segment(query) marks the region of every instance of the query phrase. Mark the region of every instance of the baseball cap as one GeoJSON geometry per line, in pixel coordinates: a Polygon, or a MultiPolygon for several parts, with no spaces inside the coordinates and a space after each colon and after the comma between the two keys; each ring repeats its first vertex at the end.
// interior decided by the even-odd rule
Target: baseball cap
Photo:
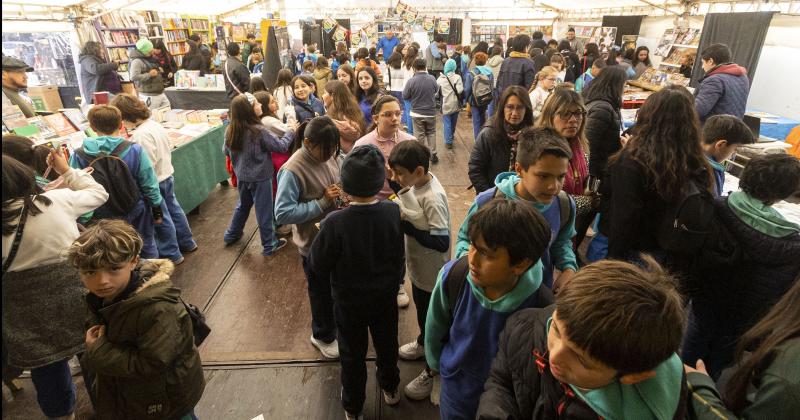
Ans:
{"type": "Polygon", "coordinates": [[[2,61],[2,70],[7,71],[14,71],[18,72],[22,71],[27,72],[31,72],[35,70],[23,61],[14,57],[8,56],[3,56],[2,61]]]}

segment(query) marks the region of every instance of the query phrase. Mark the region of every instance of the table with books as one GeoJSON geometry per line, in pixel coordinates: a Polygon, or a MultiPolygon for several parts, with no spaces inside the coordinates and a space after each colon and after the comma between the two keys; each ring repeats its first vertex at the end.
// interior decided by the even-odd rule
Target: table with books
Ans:
{"type": "Polygon", "coordinates": [[[165,89],[165,94],[169,100],[172,108],[177,109],[207,110],[216,109],[228,109],[231,100],[227,97],[224,82],[223,75],[219,74],[208,74],[203,76],[199,76],[199,71],[178,70],[175,75],[175,86],[165,89]]]}

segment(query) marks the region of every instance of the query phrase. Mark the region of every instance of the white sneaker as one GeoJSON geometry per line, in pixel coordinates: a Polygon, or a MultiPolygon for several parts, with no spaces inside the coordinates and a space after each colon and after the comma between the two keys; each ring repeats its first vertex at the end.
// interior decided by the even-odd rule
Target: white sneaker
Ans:
{"type": "Polygon", "coordinates": [[[310,340],[313,345],[322,353],[323,357],[330,359],[335,359],[339,358],[339,354],[338,341],[336,340],[330,343],[325,343],[316,339],[312,335],[310,340]]]}
{"type": "Polygon", "coordinates": [[[424,346],[419,344],[416,339],[411,342],[404,345],[399,348],[399,357],[404,360],[416,360],[420,358],[425,356],[424,346]]]}
{"type": "Polygon", "coordinates": [[[405,386],[404,391],[407,398],[414,400],[422,400],[430,396],[433,388],[433,377],[429,374],[427,370],[423,370],[421,374],[405,386]]]}
{"type": "Polygon", "coordinates": [[[385,390],[383,390],[383,394],[385,403],[388,405],[393,406],[399,404],[400,400],[400,395],[398,391],[399,390],[392,391],[394,392],[389,392],[385,390]]]}
{"type": "Polygon", "coordinates": [[[399,308],[405,308],[409,306],[410,299],[405,290],[402,284],[399,288],[397,296],[397,304],[399,308]]]}
{"type": "Polygon", "coordinates": [[[350,414],[350,413],[345,410],[345,415],[346,420],[362,420],[364,419],[363,414],[355,415],[350,414]]]}

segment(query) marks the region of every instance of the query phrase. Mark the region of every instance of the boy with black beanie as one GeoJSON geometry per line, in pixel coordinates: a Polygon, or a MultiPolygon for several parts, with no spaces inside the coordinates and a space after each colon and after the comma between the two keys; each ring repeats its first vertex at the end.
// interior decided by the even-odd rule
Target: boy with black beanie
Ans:
{"type": "Polygon", "coordinates": [[[329,214],[321,223],[320,230],[311,247],[310,266],[322,278],[329,278],[331,282],[341,364],[342,402],[347,418],[360,419],[365,397],[367,374],[365,360],[368,347],[368,331],[372,336],[376,355],[377,377],[387,405],[399,404],[398,333],[397,285],[401,283],[404,273],[404,240],[399,207],[392,202],[376,200],[375,196],[382,188],[386,177],[385,160],[380,150],[372,145],[356,146],[344,160],[340,171],[343,191],[352,197],[349,207],[329,214]]]}

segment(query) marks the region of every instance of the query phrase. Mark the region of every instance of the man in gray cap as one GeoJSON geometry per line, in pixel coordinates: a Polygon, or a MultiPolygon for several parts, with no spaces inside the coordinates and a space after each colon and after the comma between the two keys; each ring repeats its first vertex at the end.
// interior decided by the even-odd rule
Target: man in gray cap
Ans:
{"type": "Polygon", "coordinates": [[[27,119],[36,115],[33,107],[31,103],[28,99],[22,97],[19,92],[27,88],[27,72],[31,72],[35,70],[24,62],[16,58],[8,56],[3,56],[2,61],[2,90],[4,95],[9,99],[12,104],[19,106],[19,107],[27,119]]]}

